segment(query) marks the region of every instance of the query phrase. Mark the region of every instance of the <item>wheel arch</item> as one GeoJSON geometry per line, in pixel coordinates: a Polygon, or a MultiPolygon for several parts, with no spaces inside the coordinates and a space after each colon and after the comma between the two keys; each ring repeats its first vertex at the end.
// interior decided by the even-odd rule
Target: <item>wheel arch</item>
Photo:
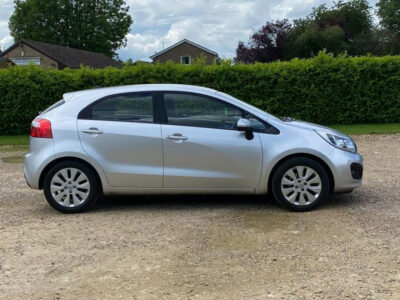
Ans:
{"type": "Polygon", "coordinates": [[[59,163],[69,161],[73,161],[78,162],[83,164],[92,170],[95,175],[101,189],[101,193],[103,193],[103,183],[99,174],[95,167],[93,167],[90,163],[85,160],[84,159],[72,156],[64,156],[66,157],[61,157],[51,161],[45,167],[42,171],[39,178],[39,189],[43,189],[44,180],[45,176],[47,173],[51,168],[59,163]]]}
{"type": "Polygon", "coordinates": [[[308,158],[314,160],[319,163],[320,163],[327,173],[329,178],[329,185],[330,183],[329,192],[333,193],[335,185],[335,182],[333,174],[331,169],[326,162],[317,156],[307,153],[294,153],[296,154],[291,154],[286,156],[282,158],[275,164],[270,173],[268,180],[268,191],[272,191],[271,184],[272,186],[272,179],[274,174],[280,165],[285,161],[292,158],[304,158],[302,157],[308,158]]]}

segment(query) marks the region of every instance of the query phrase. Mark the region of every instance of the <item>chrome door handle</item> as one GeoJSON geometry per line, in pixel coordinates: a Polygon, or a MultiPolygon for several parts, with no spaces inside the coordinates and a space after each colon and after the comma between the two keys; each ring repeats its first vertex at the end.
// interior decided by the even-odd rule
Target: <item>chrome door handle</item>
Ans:
{"type": "Polygon", "coordinates": [[[87,129],[83,129],[82,132],[88,134],[101,134],[104,132],[100,130],[99,129],[91,127],[92,128],[87,129]]]}
{"type": "Polygon", "coordinates": [[[168,135],[167,138],[173,140],[181,140],[179,141],[187,140],[188,138],[184,136],[183,136],[180,134],[175,134],[173,135],[168,135]]]}

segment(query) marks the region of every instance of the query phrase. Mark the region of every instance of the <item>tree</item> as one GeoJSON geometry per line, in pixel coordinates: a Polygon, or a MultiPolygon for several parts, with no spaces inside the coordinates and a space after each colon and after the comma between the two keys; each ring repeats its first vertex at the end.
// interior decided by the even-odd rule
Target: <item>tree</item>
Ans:
{"type": "Polygon", "coordinates": [[[336,54],[345,52],[348,48],[344,38],[345,34],[343,30],[340,26],[336,25],[330,26],[325,28],[321,28],[314,24],[312,24],[303,32],[294,38],[291,43],[291,47],[286,52],[288,58],[297,57],[301,57],[306,58],[318,54],[318,52],[325,49],[327,52],[336,54]]]}
{"type": "Polygon", "coordinates": [[[336,54],[347,52],[351,55],[356,55],[367,54],[366,48],[357,48],[366,45],[365,43],[370,36],[373,28],[370,8],[366,0],[353,0],[346,2],[340,1],[334,4],[332,7],[328,8],[323,4],[313,9],[312,13],[304,19],[295,20],[292,29],[289,34],[290,49],[288,49],[288,58],[295,57],[309,57],[316,54],[321,50],[325,49],[329,52],[336,54]]]}
{"type": "Polygon", "coordinates": [[[14,0],[15,10],[10,18],[9,23],[11,34],[16,41],[25,38],[64,46],[103,53],[108,56],[115,56],[118,49],[126,45],[126,36],[133,21],[131,17],[128,13],[129,7],[125,4],[124,0],[14,0]]]}
{"type": "Polygon", "coordinates": [[[130,58],[128,59],[124,62],[124,66],[130,66],[134,65],[134,63],[132,59],[130,58]]]}
{"type": "Polygon", "coordinates": [[[251,36],[247,44],[240,42],[236,50],[235,62],[247,63],[262,62],[269,62],[283,59],[285,50],[287,45],[287,34],[291,27],[290,21],[286,20],[280,20],[273,22],[268,22],[251,36]]]}
{"type": "Polygon", "coordinates": [[[370,31],[372,27],[372,17],[370,11],[370,6],[366,0],[353,0],[346,2],[340,1],[334,4],[334,6],[330,8],[326,8],[324,4],[314,9],[311,16],[320,27],[328,27],[337,25],[337,26],[341,27],[345,34],[345,38],[346,42],[350,42],[353,38],[362,33],[370,31]]]}
{"type": "MultiPolygon", "coordinates": [[[[286,20],[272,22],[268,22],[259,30],[251,36],[247,44],[240,42],[236,50],[236,56],[235,61],[244,63],[263,62],[267,62],[277,60],[286,60],[297,57],[303,58],[307,58],[317,54],[321,50],[325,50],[336,55],[346,52],[351,55],[364,55],[368,53],[381,53],[385,51],[380,45],[381,39],[373,26],[372,17],[367,0],[351,0],[346,2],[342,1],[336,2],[332,7],[328,7],[324,4],[314,8],[310,14],[305,18],[295,19],[292,24],[286,20]]],[[[380,0],[383,1],[400,1],[400,0],[380,0]]]]}
{"type": "Polygon", "coordinates": [[[381,20],[380,22],[382,26],[392,31],[393,33],[400,34],[400,0],[381,0],[375,5],[379,8],[378,9],[377,13],[381,20]]]}
{"type": "Polygon", "coordinates": [[[380,36],[382,41],[383,48],[384,46],[386,54],[400,54],[400,0],[380,0],[376,5],[378,8],[377,13],[380,18],[380,23],[382,27],[380,36]]]}

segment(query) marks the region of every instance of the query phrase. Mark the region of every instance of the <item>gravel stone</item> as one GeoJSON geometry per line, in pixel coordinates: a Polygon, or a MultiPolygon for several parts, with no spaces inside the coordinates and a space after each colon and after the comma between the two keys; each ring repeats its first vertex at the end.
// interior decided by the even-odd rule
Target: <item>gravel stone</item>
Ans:
{"type": "Polygon", "coordinates": [[[363,186],[350,194],[333,195],[320,209],[305,213],[294,213],[283,210],[266,196],[161,196],[107,197],[86,214],[64,215],[54,210],[46,203],[42,191],[29,190],[23,178],[22,163],[8,163],[0,161],[0,299],[109,299],[267,299],[400,299],[400,134],[387,135],[367,135],[354,137],[365,162],[363,186]]]}

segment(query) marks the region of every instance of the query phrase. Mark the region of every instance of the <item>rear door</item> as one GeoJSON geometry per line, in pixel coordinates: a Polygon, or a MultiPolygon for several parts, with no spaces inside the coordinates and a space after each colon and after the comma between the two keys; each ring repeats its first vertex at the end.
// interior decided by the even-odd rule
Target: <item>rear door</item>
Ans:
{"type": "Polygon", "coordinates": [[[110,185],[117,187],[152,188],[161,188],[163,183],[163,157],[161,135],[161,125],[155,123],[154,116],[155,100],[152,93],[130,93],[110,96],[95,102],[83,110],[78,117],[78,129],[81,142],[85,151],[103,167],[110,185]]]}
{"type": "Polygon", "coordinates": [[[260,139],[257,132],[252,140],[247,140],[243,132],[237,131],[235,127],[236,121],[245,115],[243,111],[221,100],[198,94],[167,92],[163,96],[164,107],[166,119],[162,128],[162,136],[164,151],[164,187],[169,188],[231,190],[253,190],[258,186],[261,172],[262,160],[262,152],[260,139]]]}

